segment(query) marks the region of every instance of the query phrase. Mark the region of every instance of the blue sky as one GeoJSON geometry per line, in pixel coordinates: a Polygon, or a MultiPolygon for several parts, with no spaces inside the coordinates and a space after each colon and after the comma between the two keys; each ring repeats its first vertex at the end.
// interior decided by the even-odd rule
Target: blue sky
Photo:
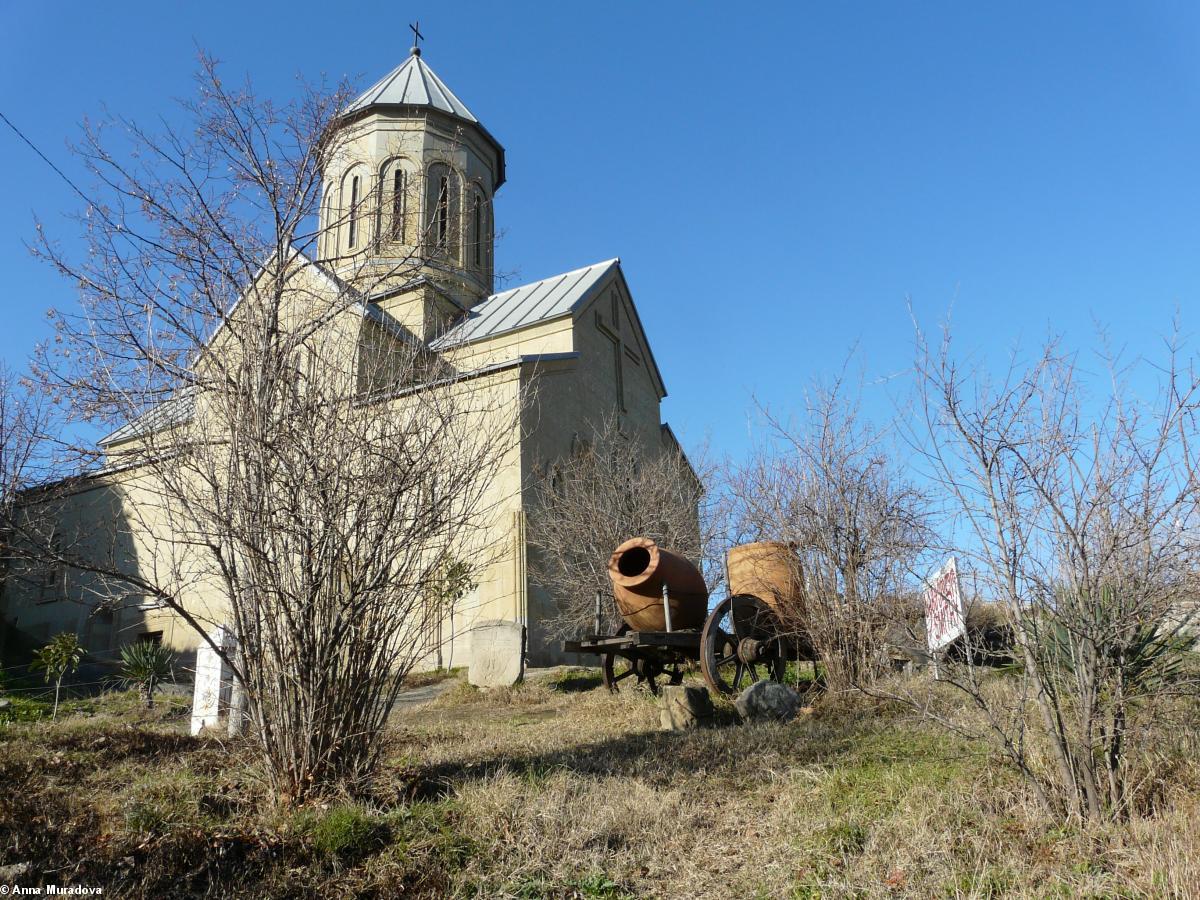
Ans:
{"type": "MultiPolygon", "coordinates": [[[[995,360],[1018,341],[1031,345],[1053,330],[1081,349],[1095,344],[1095,322],[1103,322],[1128,355],[1157,352],[1174,311],[1194,330],[1200,283],[1200,54],[1200,9],[1193,4],[910,3],[657,4],[401,3],[347,5],[344,22],[330,16],[328,4],[267,2],[36,4],[0,0],[0,108],[69,174],[81,174],[65,148],[81,120],[109,108],[145,123],[176,114],[171,99],[190,95],[197,44],[221,58],[228,76],[250,75],[261,93],[288,97],[296,77],[349,76],[365,87],[405,58],[411,42],[407,22],[420,18],[428,62],[508,149],[508,182],[497,196],[498,265],[522,282],[619,255],[670,392],[663,413],[689,444],[709,434],[718,450],[744,447],[751,396],[788,410],[808,380],[837,372],[852,345],[867,380],[865,406],[881,414],[906,386],[914,341],[905,299],[930,326],[953,305],[957,345],[995,360]]],[[[0,158],[6,189],[0,215],[0,268],[4,281],[0,356],[17,365],[48,331],[43,311],[72,303],[72,288],[26,253],[35,210],[51,231],[70,238],[77,198],[10,132],[0,126],[0,158]]]]}

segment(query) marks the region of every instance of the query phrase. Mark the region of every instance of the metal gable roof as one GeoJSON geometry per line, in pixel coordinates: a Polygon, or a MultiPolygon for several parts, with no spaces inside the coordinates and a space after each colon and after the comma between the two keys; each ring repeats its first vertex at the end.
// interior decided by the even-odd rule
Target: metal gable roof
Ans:
{"type": "Polygon", "coordinates": [[[190,420],[194,409],[194,389],[190,386],[184,386],[173,395],[112,432],[98,441],[99,446],[105,447],[139,437],[144,437],[168,428],[184,424],[190,420]]]}
{"type": "Polygon", "coordinates": [[[363,93],[343,111],[344,115],[361,111],[376,105],[394,105],[431,107],[478,125],[479,121],[461,101],[421,58],[419,54],[415,53],[363,93]]]}
{"type": "Polygon", "coordinates": [[[432,344],[434,349],[442,349],[494,336],[572,313],[592,297],[596,289],[612,271],[619,267],[619,259],[614,258],[490,296],[473,308],[465,319],[432,344]]]}

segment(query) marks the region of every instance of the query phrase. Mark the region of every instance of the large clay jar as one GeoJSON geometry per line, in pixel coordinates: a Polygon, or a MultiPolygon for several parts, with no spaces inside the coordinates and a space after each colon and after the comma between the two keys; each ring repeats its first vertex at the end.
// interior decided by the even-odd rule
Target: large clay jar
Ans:
{"type": "Polygon", "coordinates": [[[734,596],[745,594],[756,596],[789,620],[804,620],[804,600],[802,574],[799,558],[785,542],[759,542],[740,545],[730,549],[727,555],[727,566],[730,594],[734,596]]]}
{"type": "Polygon", "coordinates": [[[617,606],[629,628],[634,631],[664,631],[666,627],[662,601],[663,583],[667,585],[673,630],[702,628],[707,612],[708,591],[701,574],[695,566],[685,558],[660,547],[650,538],[636,537],[622,543],[609,558],[608,569],[617,606]]]}

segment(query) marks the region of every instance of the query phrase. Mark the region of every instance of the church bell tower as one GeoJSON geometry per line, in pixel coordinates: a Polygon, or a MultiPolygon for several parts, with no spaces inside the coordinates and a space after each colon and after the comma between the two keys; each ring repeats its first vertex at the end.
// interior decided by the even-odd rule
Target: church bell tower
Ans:
{"type": "Polygon", "coordinates": [[[349,104],[338,116],[332,149],[324,165],[318,253],[324,266],[393,313],[427,339],[493,292],[494,262],[493,196],[505,180],[505,150],[423,59],[416,45],[406,60],[349,104]]]}

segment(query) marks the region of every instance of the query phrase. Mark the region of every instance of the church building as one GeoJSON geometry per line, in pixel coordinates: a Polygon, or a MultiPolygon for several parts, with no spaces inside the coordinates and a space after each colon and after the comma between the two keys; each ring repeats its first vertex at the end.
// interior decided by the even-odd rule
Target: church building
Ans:
{"type": "MultiPolygon", "coordinates": [[[[502,620],[527,626],[527,663],[538,666],[563,660],[540,623],[555,611],[556,598],[540,587],[530,571],[526,527],[541,479],[612,415],[646,446],[678,447],[659,410],[666,389],[618,259],[602,259],[523,285],[496,290],[493,201],[506,180],[504,147],[414,49],[404,62],[351,102],[336,120],[345,140],[324,170],[316,253],[305,261],[332,284],[361,286],[363,316],[398,327],[463,371],[485,371],[520,390],[536,381],[536,400],[521,413],[519,447],[498,485],[495,545],[503,548],[480,574],[456,621],[439,627],[437,662],[457,666],[471,663],[471,623],[502,620]]],[[[96,614],[97,588],[83,572],[65,571],[34,578],[10,579],[0,599],[0,618],[37,644],[62,631],[77,631],[88,652],[107,659],[132,640],[158,640],[182,652],[195,650],[200,638],[176,613],[152,603],[130,604],[96,614]]],[[[118,475],[100,475],[75,487],[75,516],[84,526],[112,512],[100,494],[118,475]]],[[[100,445],[112,463],[154,422],[136,420],[104,438],[100,445]]],[[[139,538],[138,565],[150,565],[156,542],[139,538]]],[[[196,599],[219,621],[220,598],[196,599]]],[[[158,408],[149,414],[168,421],[172,411],[158,408]]]]}

